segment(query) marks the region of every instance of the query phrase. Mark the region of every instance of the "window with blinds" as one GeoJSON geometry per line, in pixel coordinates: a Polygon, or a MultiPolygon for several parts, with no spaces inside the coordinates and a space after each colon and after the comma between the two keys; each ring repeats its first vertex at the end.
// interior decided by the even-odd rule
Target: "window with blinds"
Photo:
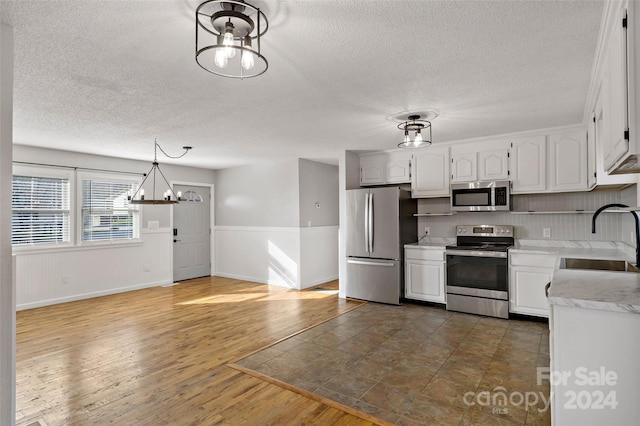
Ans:
{"type": "Polygon", "coordinates": [[[32,176],[14,175],[12,181],[12,245],[58,244],[70,242],[70,182],[68,178],[63,178],[32,176]]]}
{"type": "Polygon", "coordinates": [[[135,205],[131,205],[128,200],[128,193],[135,193],[135,183],[101,178],[101,179],[82,179],[81,198],[82,224],[81,229],[82,241],[130,240],[139,238],[139,212],[135,205]]]}

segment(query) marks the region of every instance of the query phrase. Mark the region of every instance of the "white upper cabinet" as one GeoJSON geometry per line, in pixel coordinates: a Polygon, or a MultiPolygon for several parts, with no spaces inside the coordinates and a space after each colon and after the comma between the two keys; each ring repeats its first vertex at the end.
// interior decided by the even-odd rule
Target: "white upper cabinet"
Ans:
{"type": "Polygon", "coordinates": [[[411,162],[412,156],[410,152],[404,151],[400,152],[394,152],[388,153],[386,165],[386,183],[390,184],[397,183],[407,183],[411,182],[411,162]]]}
{"type": "Polygon", "coordinates": [[[455,145],[451,147],[451,183],[482,181],[501,180],[505,180],[509,179],[509,155],[508,142],[504,140],[485,141],[455,145]]]}
{"type": "Polygon", "coordinates": [[[593,174],[593,170],[588,170],[588,151],[586,133],[586,129],[579,128],[558,131],[545,135],[522,137],[513,140],[511,154],[511,168],[512,192],[516,194],[521,193],[531,193],[577,191],[585,191],[590,189],[589,173],[593,174]]]}
{"type": "Polygon", "coordinates": [[[627,28],[622,24],[626,21],[627,11],[625,7],[618,11],[615,25],[612,32],[604,58],[602,77],[602,87],[605,105],[603,117],[607,131],[607,137],[603,138],[603,155],[605,169],[609,170],[629,149],[628,102],[627,61],[627,28]]]}
{"type": "Polygon", "coordinates": [[[573,131],[575,132],[557,133],[549,135],[549,190],[554,191],[569,191],[584,190],[588,189],[587,176],[587,143],[585,131],[573,131]]]}
{"type": "Polygon", "coordinates": [[[473,182],[478,180],[477,168],[478,160],[478,154],[474,151],[469,153],[457,154],[452,154],[451,159],[451,183],[466,182],[473,182]]]}
{"type": "Polygon", "coordinates": [[[371,185],[384,184],[386,164],[386,154],[382,153],[383,154],[363,155],[360,158],[360,185],[371,185]]]}
{"type": "Polygon", "coordinates": [[[513,140],[511,152],[512,188],[512,193],[527,193],[544,192],[546,189],[546,136],[539,136],[523,137],[513,140]]]}
{"type": "Polygon", "coordinates": [[[411,178],[411,187],[412,197],[416,198],[439,197],[450,196],[450,181],[449,164],[450,160],[449,151],[449,147],[430,147],[428,148],[414,151],[413,161],[414,167],[414,171],[411,178]]]}
{"type": "Polygon", "coordinates": [[[504,180],[508,180],[510,176],[509,167],[509,158],[510,154],[508,149],[500,149],[494,150],[482,151],[478,153],[478,180],[483,181],[504,180]]]}
{"type": "Polygon", "coordinates": [[[364,154],[360,156],[360,184],[363,186],[403,183],[407,183],[411,182],[411,152],[405,151],[400,152],[386,152],[371,154],[364,154]]]}

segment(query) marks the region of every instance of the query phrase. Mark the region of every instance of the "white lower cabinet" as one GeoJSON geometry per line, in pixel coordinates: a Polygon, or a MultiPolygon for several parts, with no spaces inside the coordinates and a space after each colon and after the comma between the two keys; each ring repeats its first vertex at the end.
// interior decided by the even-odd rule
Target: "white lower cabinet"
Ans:
{"type": "Polygon", "coordinates": [[[409,299],[441,303],[445,303],[445,272],[444,249],[424,248],[405,248],[405,298],[409,299]]]}
{"type": "Polygon", "coordinates": [[[640,392],[640,364],[636,356],[640,351],[640,314],[629,312],[618,312],[557,305],[551,305],[552,315],[550,321],[550,347],[551,369],[554,379],[551,383],[551,405],[552,425],[579,425],[584,426],[617,425],[637,425],[640,414],[639,396],[640,392]]]}
{"type": "Polygon", "coordinates": [[[520,314],[543,317],[549,317],[549,306],[545,292],[545,285],[550,282],[556,266],[557,256],[544,254],[518,254],[510,254],[509,259],[509,307],[510,313],[520,314]]]}

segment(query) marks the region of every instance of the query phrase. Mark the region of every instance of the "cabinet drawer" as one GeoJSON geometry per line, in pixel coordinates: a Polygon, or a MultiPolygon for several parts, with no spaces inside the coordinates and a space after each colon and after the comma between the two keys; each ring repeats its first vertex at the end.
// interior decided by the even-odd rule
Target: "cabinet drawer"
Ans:
{"type": "Polygon", "coordinates": [[[554,269],[556,267],[557,259],[557,255],[543,254],[533,254],[515,253],[509,255],[510,261],[510,265],[517,266],[522,266],[545,267],[554,269]]]}
{"type": "Polygon", "coordinates": [[[444,261],[445,257],[444,250],[436,249],[405,248],[405,259],[427,260],[440,261],[444,261]]]}

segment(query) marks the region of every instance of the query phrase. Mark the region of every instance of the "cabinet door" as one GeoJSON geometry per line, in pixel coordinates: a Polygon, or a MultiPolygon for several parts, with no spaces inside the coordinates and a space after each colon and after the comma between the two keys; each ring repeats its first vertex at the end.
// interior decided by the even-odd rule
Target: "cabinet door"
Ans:
{"type": "Polygon", "coordinates": [[[374,155],[360,156],[360,185],[370,185],[385,184],[385,171],[387,158],[386,154],[378,154],[374,155]]]}
{"type": "Polygon", "coordinates": [[[549,305],[546,297],[545,290],[546,284],[550,282],[553,274],[553,269],[549,268],[545,268],[518,266],[511,266],[510,271],[510,291],[509,295],[510,303],[510,312],[543,317],[549,317],[549,305]]]}
{"type": "Polygon", "coordinates": [[[584,131],[577,131],[575,132],[552,134],[549,137],[550,180],[549,185],[550,190],[564,191],[569,190],[587,190],[587,148],[586,135],[584,131]]]}
{"type": "Polygon", "coordinates": [[[606,58],[604,87],[607,93],[606,99],[607,105],[605,113],[605,118],[607,122],[608,137],[603,150],[605,170],[609,170],[628,150],[629,142],[627,134],[628,128],[628,112],[627,107],[628,103],[627,60],[627,29],[621,25],[627,13],[623,7],[620,11],[617,21],[619,24],[614,28],[607,52],[606,58]]]}
{"type": "Polygon", "coordinates": [[[509,152],[507,148],[498,150],[482,151],[478,153],[478,177],[480,181],[490,180],[505,180],[509,179],[509,152]]]}
{"type": "Polygon", "coordinates": [[[451,183],[464,182],[473,182],[478,180],[477,173],[477,153],[473,152],[473,153],[457,154],[451,155],[451,183]]]}
{"type": "Polygon", "coordinates": [[[405,260],[405,297],[409,299],[445,303],[444,276],[444,262],[434,262],[414,260],[405,260]]]}
{"type": "Polygon", "coordinates": [[[393,152],[388,154],[386,165],[385,183],[391,184],[396,183],[411,183],[411,154],[407,152],[403,152],[397,153],[393,152]]]}
{"type": "Polygon", "coordinates": [[[413,198],[441,197],[450,195],[449,152],[449,147],[435,148],[432,147],[415,153],[413,163],[415,169],[412,175],[411,184],[413,198]]]}
{"type": "MultiPolygon", "coordinates": [[[[608,185],[633,184],[637,182],[636,174],[615,174],[609,175],[605,170],[603,153],[605,149],[605,143],[608,138],[608,130],[606,127],[607,122],[605,117],[606,113],[606,95],[603,82],[595,103],[592,125],[589,133],[588,142],[588,174],[592,175],[594,166],[591,162],[595,163],[595,184],[599,185],[608,185]]],[[[591,182],[590,187],[595,185],[591,182]]]]}
{"type": "Polygon", "coordinates": [[[517,139],[512,142],[511,161],[511,165],[512,187],[513,193],[520,193],[543,192],[546,188],[546,136],[537,136],[517,139]]]}

